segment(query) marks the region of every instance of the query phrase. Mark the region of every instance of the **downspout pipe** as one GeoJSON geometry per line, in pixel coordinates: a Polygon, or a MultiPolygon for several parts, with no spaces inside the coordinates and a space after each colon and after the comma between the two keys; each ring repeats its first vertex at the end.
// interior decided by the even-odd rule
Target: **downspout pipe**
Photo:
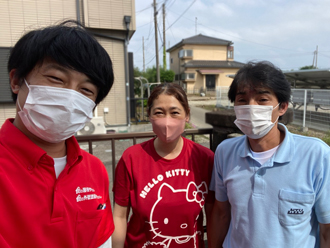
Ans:
{"type": "Polygon", "coordinates": [[[81,23],[80,16],[80,2],[79,1],[81,0],[76,0],[76,7],[77,21],[79,23],[81,23]]]}
{"type": "Polygon", "coordinates": [[[124,16],[124,21],[126,25],[126,29],[127,31],[125,40],[124,51],[125,74],[125,78],[126,84],[125,83],[126,95],[126,99],[127,117],[127,124],[129,128],[130,126],[130,104],[129,79],[128,60],[128,53],[127,49],[129,42],[129,28],[131,20],[131,16],[124,16]]]}

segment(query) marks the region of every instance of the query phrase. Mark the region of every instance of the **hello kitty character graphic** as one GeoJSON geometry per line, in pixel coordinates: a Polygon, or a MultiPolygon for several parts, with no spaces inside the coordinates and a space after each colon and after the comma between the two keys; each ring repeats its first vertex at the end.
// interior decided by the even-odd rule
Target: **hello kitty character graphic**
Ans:
{"type": "Polygon", "coordinates": [[[164,183],[161,185],[158,191],[158,197],[151,210],[149,223],[151,228],[150,230],[154,235],[151,241],[147,241],[142,248],[153,247],[163,247],[161,248],[177,247],[181,245],[184,247],[197,247],[196,241],[197,235],[201,235],[201,232],[197,230],[197,221],[200,215],[202,209],[205,203],[205,199],[208,192],[207,184],[203,182],[198,186],[193,182],[189,182],[186,189],[174,189],[171,185],[164,183]],[[193,216],[193,222],[191,216],[193,216]]]}

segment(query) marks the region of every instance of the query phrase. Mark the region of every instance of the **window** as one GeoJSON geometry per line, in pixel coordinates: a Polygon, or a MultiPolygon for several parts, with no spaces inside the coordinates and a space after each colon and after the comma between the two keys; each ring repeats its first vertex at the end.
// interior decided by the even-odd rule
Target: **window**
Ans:
{"type": "Polygon", "coordinates": [[[185,73],[181,74],[181,80],[194,80],[195,78],[195,73],[185,73]]]}
{"type": "Polygon", "coordinates": [[[7,64],[9,56],[10,48],[6,47],[0,47],[0,102],[4,103],[7,102],[13,102],[12,97],[11,89],[10,87],[9,78],[7,70],[7,64]]]}
{"type": "Polygon", "coordinates": [[[179,58],[189,57],[193,57],[193,50],[180,50],[179,53],[179,58]]]}
{"type": "Polygon", "coordinates": [[[233,46],[228,46],[228,50],[226,51],[228,51],[227,58],[229,59],[233,59],[234,56],[233,49],[234,51],[233,46]]]}
{"type": "Polygon", "coordinates": [[[170,59],[171,65],[173,62],[173,58],[170,59]]]}

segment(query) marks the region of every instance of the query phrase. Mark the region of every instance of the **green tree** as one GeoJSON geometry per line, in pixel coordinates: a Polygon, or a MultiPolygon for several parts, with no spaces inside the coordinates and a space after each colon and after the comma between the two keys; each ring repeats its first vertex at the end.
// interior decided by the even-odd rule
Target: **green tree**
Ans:
{"type": "Polygon", "coordinates": [[[173,82],[174,80],[175,75],[174,71],[170,70],[166,70],[162,68],[160,71],[160,78],[161,82],[173,82]]]}
{"type": "Polygon", "coordinates": [[[304,70],[313,69],[318,69],[312,65],[308,65],[310,66],[304,66],[298,69],[300,70],[304,70]]]}
{"type": "MultiPolygon", "coordinates": [[[[137,67],[134,68],[134,77],[143,77],[147,79],[149,83],[155,83],[157,80],[157,71],[155,66],[146,69],[146,72],[143,72],[137,67]]],[[[160,79],[161,83],[166,82],[172,82],[174,81],[175,73],[171,70],[165,70],[164,68],[160,68],[160,79]]],[[[140,97],[141,95],[140,89],[141,85],[140,81],[135,79],[134,84],[134,94],[140,97]]],[[[145,92],[145,96],[147,93],[147,89],[145,86],[145,92]]],[[[147,82],[144,80],[142,80],[143,84],[147,82]]],[[[156,85],[152,85],[150,89],[152,90],[152,88],[156,85]]]]}

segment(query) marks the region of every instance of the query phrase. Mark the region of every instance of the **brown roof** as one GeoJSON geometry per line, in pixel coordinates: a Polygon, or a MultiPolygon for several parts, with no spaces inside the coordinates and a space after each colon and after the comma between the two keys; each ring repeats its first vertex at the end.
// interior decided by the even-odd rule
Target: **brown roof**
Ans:
{"type": "Polygon", "coordinates": [[[184,64],[183,67],[188,68],[197,68],[195,67],[202,68],[240,68],[244,66],[245,64],[240,62],[234,61],[230,61],[216,60],[218,61],[210,60],[191,60],[184,64]]]}
{"type": "Polygon", "coordinates": [[[172,48],[167,49],[167,52],[171,52],[173,50],[186,44],[203,45],[222,45],[229,46],[233,44],[233,42],[231,41],[221,39],[207,36],[200,34],[195,36],[194,36],[184,39],[183,39],[178,43],[171,47],[172,48]]]}

